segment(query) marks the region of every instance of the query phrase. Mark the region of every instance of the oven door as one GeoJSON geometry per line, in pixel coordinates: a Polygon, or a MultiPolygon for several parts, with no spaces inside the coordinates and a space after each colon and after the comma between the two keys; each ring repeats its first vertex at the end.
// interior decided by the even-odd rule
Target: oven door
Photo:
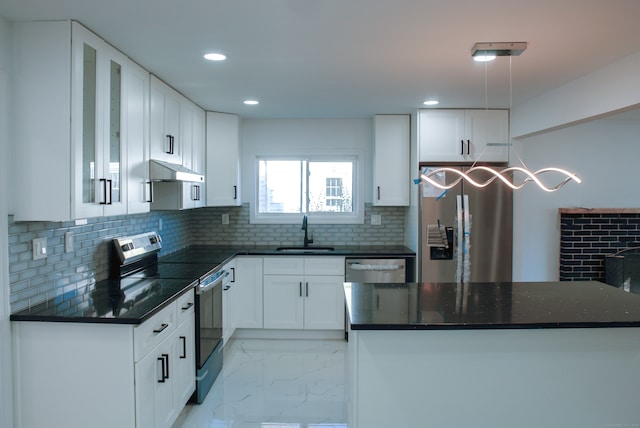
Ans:
{"type": "Polygon", "coordinates": [[[222,313],[222,302],[223,298],[222,289],[222,277],[204,290],[199,291],[196,295],[196,362],[197,368],[201,369],[216,347],[222,340],[222,322],[223,318],[222,313]]]}

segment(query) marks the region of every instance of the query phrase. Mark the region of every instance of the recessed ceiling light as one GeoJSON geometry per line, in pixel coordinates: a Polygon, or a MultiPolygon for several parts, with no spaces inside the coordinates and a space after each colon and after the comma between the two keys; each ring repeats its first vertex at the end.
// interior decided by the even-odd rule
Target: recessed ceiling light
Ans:
{"type": "Polygon", "coordinates": [[[225,55],[221,53],[215,53],[211,52],[213,53],[208,53],[204,55],[204,58],[211,61],[222,61],[226,59],[226,55],[225,55]]]}
{"type": "Polygon", "coordinates": [[[259,101],[255,100],[246,100],[245,99],[244,104],[249,105],[255,105],[259,104],[259,101]]]}
{"type": "Polygon", "coordinates": [[[423,102],[424,105],[431,106],[439,104],[439,101],[435,100],[428,100],[423,102]]]}

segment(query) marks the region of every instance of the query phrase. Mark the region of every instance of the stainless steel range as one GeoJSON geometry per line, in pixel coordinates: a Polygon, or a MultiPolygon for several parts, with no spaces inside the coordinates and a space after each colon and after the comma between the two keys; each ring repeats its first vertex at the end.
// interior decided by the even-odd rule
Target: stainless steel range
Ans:
{"type": "Polygon", "coordinates": [[[112,276],[122,276],[121,266],[127,266],[127,275],[142,278],[180,279],[196,281],[195,314],[195,326],[196,391],[191,398],[192,402],[202,403],[222,368],[223,361],[222,342],[223,321],[222,310],[222,290],[231,277],[230,273],[222,269],[222,262],[229,258],[229,252],[206,251],[205,247],[188,248],[159,259],[157,255],[161,248],[161,238],[155,231],[138,235],[114,239],[114,246],[117,256],[117,263],[112,262],[112,276]]]}

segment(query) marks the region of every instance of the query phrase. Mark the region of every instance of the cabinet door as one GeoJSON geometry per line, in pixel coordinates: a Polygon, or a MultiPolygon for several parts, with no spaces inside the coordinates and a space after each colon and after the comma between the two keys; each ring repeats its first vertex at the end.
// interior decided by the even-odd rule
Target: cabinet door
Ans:
{"type": "Polygon", "coordinates": [[[304,307],[303,298],[304,279],[302,275],[265,275],[263,287],[264,291],[264,328],[285,329],[299,329],[303,328],[304,322],[303,315],[304,307]]]}
{"type": "Polygon", "coordinates": [[[230,276],[229,282],[225,286],[222,291],[223,301],[223,343],[226,345],[229,341],[235,329],[234,299],[235,295],[237,279],[236,272],[236,261],[235,259],[223,265],[222,270],[228,273],[230,276]]]}
{"type": "Polygon", "coordinates": [[[179,413],[191,396],[195,390],[195,325],[194,312],[192,308],[190,317],[178,326],[174,343],[173,359],[175,362],[174,367],[175,378],[174,395],[174,403],[179,413]]]}
{"type": "Polygon", "coordinates": [[[465,134],[465,114],[464,110],[444,110],[421,110],[419,113],[419,126],[418,130],[419,148],[419,158],[420,162],[440,162],[465,161],[466,147],[465,134]]]}
{"type": "Polygon", "coordinates": [[[410,115],[376,115],[374,119],[374,157],[373,164],[374,186],[373,204],[379,206],[409,206],[409,191],[411,184],[409,173],[410,137],[410,115]]]}
{"type": "Polygon", "coordinates": [[[239,257],[235,259],[236,265],[235,274],[236,280],[232,286],[234,289],[233,323],[235,328],[263,328],[263,260],[259,257],[239,257]]]}
{"type": "Polygon", "coordinates": [[[182,152],[180,130],[180,107],[181,95],[156,77],[151,74],[150,89],[150,146],[151,158],[182,165],[182,152]]]}
{"type": "Polygon", "coordinates": [[[470,145],[469,150],[470,156],[474,161],[487,162],[508,162],[509,158],[509,112],[506,110],[466,110],[465,115],[465,133],[470,145]]]}
{"type": "Polygon", "coordinates": [[[176,337],[175,330],[168,338],[151,351],[139,362],[135,364],[136,406],[136,428],[145,428],[170,427],[177,416],[178,409],[174,404],[174,389],[175,368],[174,341],[176,337]]]}
{"type": "Polygon", "coordinates": [[[240,178],[240,147],[239,142],[240,120],[237,115],[212,112],[206,112],[206,202],[207,206],[238,206],[242,204],[240,178]]]}
{"type": "Polygon", "coordinates": [[[344,276],[305,276],[304,283],[304,329],[343,329],[345,325],[345,308],[343,284],[344,280],[344,276]]]}
{"type": "Polygon", "coordinates": [[[124,134],[127,150],[127,210],[129,214],[150,212],[151,184],[149,177],[149,73],[131,61],[128,61],[123,71],[124,88],[126,95],[126,108],[125,123],[123,124],[124,134]]]}
{"type": "Polygon", "coordinates": [[[114,49],[94,34],[74,21],[72,25],[73,70],[72,77],[72,139],[75,178],[72,183],[74,187],[74,218],[121,214],[126,213],[126,186],[123,187],[123,167],[124,149],[121,138],[122,106],[122,66],[126,61],[126,57],[114,49]]]}

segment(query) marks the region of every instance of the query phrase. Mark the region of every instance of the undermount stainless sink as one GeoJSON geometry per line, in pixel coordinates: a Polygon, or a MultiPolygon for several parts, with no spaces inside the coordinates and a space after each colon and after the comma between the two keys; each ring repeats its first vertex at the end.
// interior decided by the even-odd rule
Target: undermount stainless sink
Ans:
{"type": "Polygon", "coordinates": [[[335,250],[334,247],[309,246],[308,247],[300,246],[291,246],[289,247],[278,247],[275,251],[284,252],[303,252],[307,253],[322,252],[330,252],[335,250]]]}

